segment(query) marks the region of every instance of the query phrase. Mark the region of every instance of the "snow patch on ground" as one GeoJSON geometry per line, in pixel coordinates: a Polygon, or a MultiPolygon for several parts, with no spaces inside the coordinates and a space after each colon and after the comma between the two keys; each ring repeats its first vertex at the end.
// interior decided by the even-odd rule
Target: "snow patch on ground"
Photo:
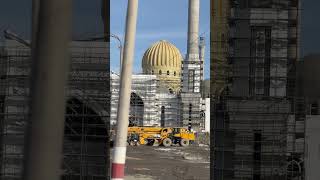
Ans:
{"type": "Polygon", "coordinates": [[[126,159],[127,159],[130,160],[128,159],[133,160],[143,160],[140,158],[136,158],[127,156],[126,159]]]}
{"type": "Polygon", "coordinates": [[[155,179],[151,176],[148,176],[140,174],[136,174],[138,175],[130,176],[125,176],[125,178],[123,179],[128,180],[153,180],[155,179]]]}
{"type": "Polygon", "coordinates": [[[197,146],[202,147],[209,147],[209,145],[205,144],[200,144],[197,146]]]}
{"type": "Polygon", "coordinates": [[[198,155],[187,153],[186,152],[183,156],[184,159],[189,160],[195,161],[198,160],[202,160],[202,157],[198,155]]]}
{"type": "MultiPolygon", "coordinates": [[[[194,153],[196,154],[192,153],[184,152],[183,153],[184,149],[174,148],[156,148],[158,149],[154,149],[158,151],[169,152],[182,157],[183,159],[196,163],[209,163],[209,159],[205,159],[205,158],[200,155],[202,154],[194,153]]],[[[209,150],[209,148],[206,148],[206,150],[209,150]]],[[[202,147],[206,147],[206,145],[205,145],[202,147]]]]}
{"type": "Polygon", "coordinates": [[[176,149],[166,148],[158,148],[154,150],[161,151],[166,151],[166,152],[175,150],[176,149]]]}
{"type": "Polygon", "coordinates": [[[134,170],[145,171],[150,171],[150,169],[148,168],[133,168],[134,170]]]}

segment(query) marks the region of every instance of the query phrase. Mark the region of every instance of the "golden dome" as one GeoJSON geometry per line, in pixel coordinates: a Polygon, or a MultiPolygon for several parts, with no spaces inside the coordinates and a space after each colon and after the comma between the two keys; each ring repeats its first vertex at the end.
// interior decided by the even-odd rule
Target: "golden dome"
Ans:
{"type": "Polygon", "coordinates": [[[142,61],[142,65],[143,73],[148,74],[154,74],[158,76],[160,80],[166,84],[171,90],[176,91],[180,90],[181,76],[181,67],[182,57],[179,50],[171,43],[164,40],[160,40],[149,47],[144,54],[142,61]]]}
{"type": "MultiPolygon", "coordinates": [[[[162,72],[165,73],[169,70],[172,75],[176,70],[176,73],[181,71],[181,67],[182,57],[179,50],[172,44],[164,40],[162,40],[155,43],[150,47],[148,48],[144,54],[142,61],[142,66],[144,73],[151,73],[152,69],[153,70],[166,70],[162,72]]],[[[158,72],[154,71],[155,75],[156,74],[158,72]]]]}

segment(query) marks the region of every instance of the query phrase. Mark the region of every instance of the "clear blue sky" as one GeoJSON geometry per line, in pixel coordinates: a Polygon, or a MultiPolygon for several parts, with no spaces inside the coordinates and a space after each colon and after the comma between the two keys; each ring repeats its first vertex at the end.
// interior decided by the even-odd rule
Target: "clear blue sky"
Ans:
{"type": "MultiPolygon", "coordinates": [[[[188,0],[139,0],[139,8],[138,33],[136,55],[136,71],[140,68],[141,55],[148,46],[159,39],[166,39],[172,42],[180,49],[182,53],[186,53],[187,14],[187,8],[188,0]]],[[[8,28],[20,35],[26,39],[30,39],[31,11],[31,0],[1,0],[0,9],[0,41],[3,40],[3,30],[8,28]]],[[[84,38],[91,35],[102,34],[103,30],[102,22],[100,13],[101,5],[101,0],[74,0],[73,21],[73,36],[76,38],[84,38]]],[[[320,0],[302,0],[301,35],[301,46],[302,56],[312,53],[320,53],[320,49],[318,45],[320,41],[320,24],[316,21],[320,14],[319,8],[320,6],[320,0]]],[[[123,34],[127,0],[111,0],[111,31],[119,35],[123,34]]],[[[209,42],[209,6],[210,0],[201,0],[201,7],[200,32],[206,32],[207,42],[209,42]]],[[[111,50],[112,68],[117,67],[115,60],[118,58],[118,51],[114,39],[111,44],[111,50]]],[[[206,77],[208,77],[209,61],[209,43],[207,43],[206,62],[206,77]]]]}
{"type": "MultiPolygon", "coordinates": [[[[187,53],[188,4],[188,0],[139,0],[137,29],[134,64],[134,72],[137,73],[141,72],[141,60],[144,52],[151,44],[159,40],[164,39],[169,41],[175,45],[180,51],[183,56],[187,53]]],[[[204,36],[206,40],[205,69],[205,78],[209,78],[209,74],[210,64],[209,60],[210,50],[209,44],[210,38],[210,0],[200,0],[200,30],[199,34],[204,36]]],[[[115,34],[123,39],[127,6],[127,0],[111,0],[111,33],[115,34]]],[[[119,51],[117,48],[118,43],[115,39],[111,39],[111,70],[119,71],[119,51]]]]}

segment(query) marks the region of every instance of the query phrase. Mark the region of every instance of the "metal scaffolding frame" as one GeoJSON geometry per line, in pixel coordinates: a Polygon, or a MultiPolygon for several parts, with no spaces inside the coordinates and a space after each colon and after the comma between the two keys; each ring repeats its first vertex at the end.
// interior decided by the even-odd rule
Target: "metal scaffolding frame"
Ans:
{"type": "MultiPolygon", "coordinates": [[[[109,130],[109,86],[109,43],[103,42],[85,42],[73,41],[70,45],[71,57],[71,61],[68,84],[65,90],[67,102],[67,106],[65,118],[65,132],[63,154],[64,159],[63,164],[62,179],[67,180],[83,179],[92,180],[103,180],[108,179],[109,169],[109,130]]],[[[1,46],[1,56],[0,60],[1,66],[0,94],[1,98],[1,146],[0,179],[17,180],[22,178],[22,174],[24,154],[24,144],[25,126],[29,120],[29,93],[31,61],[29,48],[12,40],[8,40],[1,46]]]]}
{"type": "MultiPolygon", "coordinates": [[[[130,101],[131,108],[130,109],[130,117],[135,117],[140,120],[137,122],[133,122],[129,125],[142,126],[151,126],[174,127],[188,127],[190,122],[191,127],[194,128],[204,127],[204,115],[201,116],[201,93],[192,93],[170,92],[170,88],[165,84],[170,83],[170,78],[163,81],[155,75],[141,74],[132,75],[132,95],[130,101]],[[190,112],[189,103],[193,106],[190,112]],[[191,117],[191,122],[188,121],[191,117]]],[[[111,73],[111,93],[112,91],[111,100],[111,125],[116,123],[117,104],[119,85],[119,76],[115,73],[111,73]]]]}
{"type": "MultiPolygon", "coordinates": [[[[129,120],[131,125],[142,126],[149,126],[154,124],[158,122],[159,120],[157,116],[157,109],[156,107],[157,103],[156,98],[157,80],[155,75],[151,76],[141,75],[132,75],[132,89],[130,103],[130,109],[129,120]]],[[[111,72],[110,80],[111,84],[111,119],[110,121],[113,130],[116,122],[118,104],[119,94],[119,86],[120,78],[117,73],[111,72]]]]}
{"type": "MultiPolygon", "coordinates": [[[[150,73],[136,74],[132,76],[132,95],[130,101],[131,108],[130,109],[130,117],[137,117],[141,120],[135,123],[131,123],[130,125],[141,126],[150,126],[173,127],[189,127],[198,132],[204,131],[205,121],[205,96],[202,88],[206,86],[200,86],[201,90],[199,93],[191,92],[183,92],[181,83],[181,89],[177,91],[172,90],[170,85],[177,82],[177,78],[172,78],[171,74],[163,74],[159,77],[151,72],[150,73]]],[[[116,73],[112,71],[111,76],[111,129],[115,129],[113,127],[116,123],[117,107],[119,92],[119,82],[120,76],[116,73]]],[[[200,78],[202,76],[198,74],[196,76],[200,78]]],[[[181,76],[180,78],[181,82],[184,79],[181,76]]]]}
{"type": "Polygon", "coordinates": [[[211,88],[212,113],[211,142],[213,146],[212,156],[211,177],[217,180],[224,179],[250,180],[287,179],[304,178],[303,160],[304,148],[304,134],[305,110],[303,98],[297,97],[295,87],[295,64],[299,57],[299,1],[278,0],[274,1],[242,1],[230,0],[226,1],[216,0],[211,3],[211,73],[212,77],[211,88]]]}

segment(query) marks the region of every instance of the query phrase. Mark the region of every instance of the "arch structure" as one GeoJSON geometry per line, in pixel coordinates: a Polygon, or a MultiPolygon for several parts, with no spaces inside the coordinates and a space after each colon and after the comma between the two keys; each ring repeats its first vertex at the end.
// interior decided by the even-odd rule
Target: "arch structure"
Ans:
{"type": "MultiPolygon", "coordinates": [[[[132,75],[132,87],[130,105],[130,113],[129,118],[131,125],[147,126],[160,125],[160,118],[157,107],[156,95],[157,93],[157,79],[155,75],[132,75]]],[[[110,122],[112,127],[116,124],[117,120],[117,114],[119,94],[119,83],[120,77],[116,74],[111,74],[110,78],[111,80],[111,103],[110,122]]]]}
{"type": "Polygon", "coordinates": [[[108,113],[103,101],[96,98],[90,94],[85,94],[82,90],[72,89],[67,92],[66,112],[65,119],[64,144],[63,149],[64,153],[63,174],[62,179],[71,180],[81,179],[81,177],[86,177],[89,179],[98,179],[106,174],[106,164],[108,161],[109,156],[106,150],[109,139],[109,130],[108,113]]]}

